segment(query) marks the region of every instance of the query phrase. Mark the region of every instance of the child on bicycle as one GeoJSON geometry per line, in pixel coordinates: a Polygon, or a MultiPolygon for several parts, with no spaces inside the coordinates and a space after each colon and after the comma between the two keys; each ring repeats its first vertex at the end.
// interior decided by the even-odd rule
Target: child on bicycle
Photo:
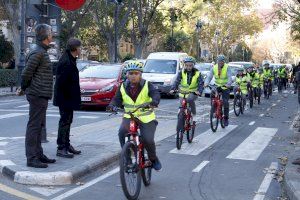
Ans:
{"type": "Polygon", "coordinates": [[[237,89],[240,88],[242,98],[244,102],[244,106],[246,103],[246,97],[248,94],[248,88],[250,84],[250,80],[245,71],[242,68],[238,70],[238,74],[237,74],[235,82],[236,82],[236,86],[234,88],[234,95],[236,95],[237,89]]]}
{"type": "MultiPolygon", "coordinates": [[[[142,138],[150,160],[152,163],[152,167],[156,170],[161,170],[162,166],[156,154],[156,148],[154,138],[155,131],[158,123],[156,119],[155,114],[152,108],[157,107],[160,101],[160,94],[154,87],[151,83],[143,79],[142,80],[143,65],[139,62],[134,61],[127,64],[125,68],[127,79],[126,81],[122,83],[115,96],[109,105],[107,110],[112,111],[117,111],[117,107],[124,107],[125,112],[129,112],[135,110],[139,106],[145,104],[149,104],[149,109],[140,109],[133,114],[139,121],[139,127],[142,138]]],[[[125,138],[129,132],[130,118],[129,114],[124,114],[123,118],[122,123],[119,129],[119,140],[122,148],[125,143],[125,138]]]]}
{"type": "MultiPolygon", "coordinates": [[[[184,69],[178,75],[174,84],[171,88],[170,93],[173,94],[179,87],[181,91],[186,92],[190,92],[190,93],[187,97],[187,101],[189,104],[191,108],[191,112],[194,117],[196,114],[196,108],[195,101],[197,98],[197,96],[201,96],[201,95],[203,91],[203,81],[201,73],[195,67],[196,60],[193,57],[189,56],[183,60],[184,64],[184,69]]],[[[181,96],[180,103],[182,100],[183,95],[179,94],[180,98],[181,96]]]]}

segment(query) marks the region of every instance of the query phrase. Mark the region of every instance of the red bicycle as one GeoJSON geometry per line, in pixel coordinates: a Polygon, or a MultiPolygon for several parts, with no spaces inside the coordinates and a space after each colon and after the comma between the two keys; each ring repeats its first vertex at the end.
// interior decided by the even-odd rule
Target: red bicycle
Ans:
{"type": "Polygon", "coordinates": [[[145,109],[149,110],[149,104],[145,104],[138,107],[132,112],[127,112],[124,114],[129,114],[131,118],[130,120],[130,124],[127,142],[123,146],[120,156],[119,164],[120,168],[120,178],[123,191],[128,200],[137,200],[141,189],[141,178],[145,186],[149,186],[151,181],[152,167],[152,163],[149,158],[146,150],[143,143],[142,138],[139,132],[139,125],[138,125],[140,121],[133,115],[137,110],[141,109],[145,109]]]}
{"type": "Polygon", "coordinates": [[[220,122],[222,128],[225,128],[223,110],[223,101],[221,97],[222,97],[222,89],[221,87],[217,87],[212,85],[213,86],[208,86],[211,90],[211,104],[210,117],[210,121],[211,129],[214,133],[217,130],[219,122],[220,122]]]}
{"type": "Polygon", "coordinates": [[[181,94],[183,94],[183,96],[180,107],[179,108],[177,125],[176,142],[176,146],[178,150],[182,148],[181,147],[183,139],[183,136],[186,132],[187,139],[189,143],[192,143],[193,137],[194,139],[194,135],[196,124],[194,120],[193,122],[193,117],[191,113],[191,109],[187,101],[187,99],[186,97],[192,92],[188,92],[180,91],[181,94]]]}

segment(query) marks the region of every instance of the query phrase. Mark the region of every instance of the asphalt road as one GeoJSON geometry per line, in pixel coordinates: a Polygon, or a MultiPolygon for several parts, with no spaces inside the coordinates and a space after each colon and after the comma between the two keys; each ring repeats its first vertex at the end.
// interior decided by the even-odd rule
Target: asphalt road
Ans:
{"type": "MultiPolygon", "coordinates": [[[[263,100],[261,105],[255,104],[253,109],[248,109],[243,116],[236,117],[231,112],[230,126],[215,133],[211,133],[207,115],[210,106],[209,99],[203,97],[197,100],[198,116],[201,122],[197,124],[195,139],[193,143],[188,145],[186,139],[180,152],[175,149],[175,137],[171,136],[157,143],[158,155],[163,165],[163,171],[153,173],[151,185],[145,189],[143,185],[140,195],[140,199],[204,200],[238,200],[267,199],[274,200],[281,196],[281,190],[280,183],[274,178],[274,173],[282,168],[279,158],[287,156],[291,147],[292,133],[290,125],[298,109],[297,97],[288,90],[286,96],[275,92],[270,100],[263,100]]],[[[19,199],[17,193],[21,192],[19,197],[24,197],[25,194],[44,199],[73,199],[77,200],[88,199],[103,199],[108,200],[125,199],[120,184],[117,162],[104,170],[100,170],[80,179],[81,185],[74,185],[58,187],[37,187],[18,185],[0,175],[0,199],[19,199]],[[5,191],[5,186],[18,191],[14,192],[5,191]]],[[[8,97],[0,99],[0,137],[17,137],[24,136],[27,120],[28,106],[24,97],[8,97]]],[[[73,127],[107,119],[108,114],[100,110],[76,111],[73,127]]],[[[157,112],[158,119],[170,118],[175,120],[178,104],[178,99],[163,99],[157,112]]],[[[49,104],[47,119],[47,133],[56,132],[59,118],[57,109],[49,104]]]]}

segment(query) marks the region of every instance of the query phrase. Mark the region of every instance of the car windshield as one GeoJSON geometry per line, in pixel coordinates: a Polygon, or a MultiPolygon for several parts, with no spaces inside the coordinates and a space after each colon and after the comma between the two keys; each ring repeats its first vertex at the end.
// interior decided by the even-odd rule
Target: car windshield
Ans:
{"type": "Polygon", "coordinates": [[[254,65],[252,64],[254,63],[244,63],[240,62],[242,63],[238,62],[232,62],[232,64],[236,64],[241,65],[245,68],[247,68],[254,65]]]}
{"type": "Polygon", "coordinates": [[[211,64],[207,63],[200,63],[202,64],[197,64],[196,67],[199,71],[210,71],[211,67],[212,68],[211,64]]]}
{"type": "Polygon", "coordinates": [[[230,70],[232,75],[235,76],[238,74],[238,70],[242,68],[235,66],[230,66],[229,64],[229,68],[230,70]]]}
{"type": "Polygon", "coordinates": [[[80,78],[94,78],[111,79],[116,79],[119,75],[121,66],[112,66],[98,65],[96,66],[90,66],[85,68],[81,71],[80,72],[80,78]]]}
{"type": "Polygon", "coordinates": [[[146,73],[150,73],[175,74],[176,72],[177,65],[177,61],[175,60],[147,60],[146,64],[145,64],[143,72],[146,73]]]}

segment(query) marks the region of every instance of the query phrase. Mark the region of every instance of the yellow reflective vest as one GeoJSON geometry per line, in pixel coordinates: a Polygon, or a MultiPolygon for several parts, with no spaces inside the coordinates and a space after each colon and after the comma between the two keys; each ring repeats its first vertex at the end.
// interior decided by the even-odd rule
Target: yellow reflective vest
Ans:
{"type": "MultiPolygon", "coordinates": [[[[218,65],[215,65],[213,69],[213,73],[215,78],[215,84],[220,87],[227,84],[228,82],[227,72],[228,70],[228,65],[226,64],[222,67],[221,71],[220,76],[218,70],[218,65]]],[[[221,87],[224,89],[226,89],[226,87],[221,87]]]]}
{"type": "MultiPolygon", "coordinates": [[[[146,81],[144,85],[135,102],[132,99],[126,92],[125,90],[124,83],[122,83],[120,90],[122,96],[124,109],[125,109],[125,112],[131,112],[135,110],[135,109],[143,104],[146,104],[152,102],[152,98],[149,95],[148,81],[146,81]]],[[[148,123],[156,119],[155,114],[153,110],[145,109],[138,109],[140,110],[136,111],[133,115],[143,123],[148,123]]],[[[130,115],[128,114],[124,114],[123,118],[130,118],[130,115]]]]}
{"type": "MultiPolygon", "coordinates": [[[[192,80],[189,86],[187,79],[188,79],[187,75],[188,76],[186,72],[185,73],[183,69],[182,71],[182,77],[180,86],[180,90],[186,92],[196,92],[198,88],[198,83],[199,85],[198,81],[200,74],[199,70],[198,72],[197,70],[192,78],[192,80]]],[[[181,97],[185,96],[183,94],[179,94],[180,98],[181,97]]]]}

